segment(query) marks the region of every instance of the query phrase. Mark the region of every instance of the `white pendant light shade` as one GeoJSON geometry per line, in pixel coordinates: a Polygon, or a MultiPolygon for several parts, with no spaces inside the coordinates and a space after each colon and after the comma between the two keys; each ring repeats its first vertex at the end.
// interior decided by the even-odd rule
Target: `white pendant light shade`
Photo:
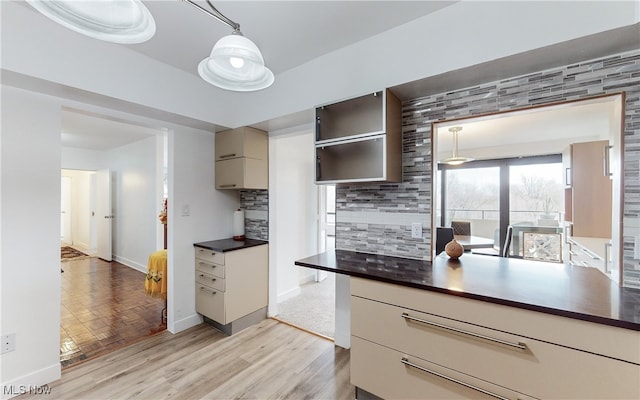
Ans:
{"type": "Polygon", "coordinates": [[[462,129],[462,127],[453,127],[448,130],[453,133],[453,151],[452,156],[441,161],[443,163],[451,165],[458,165],[475,160],[472,158],[460,156],[458,153],[458,134],[462,129]]]}
{"type": "Polygon", "coordinates": [[[270,86],[274,81],[274,75],[264,64],[264,60],[260,51],[254,43],[240,34],[231,34],[220,39],[214,46],[210,56],[201,61],[198,67],[199,75],[207,82],[223,89],[235,91],[253,91],[263,89],[270,86]]]}
{"type": "Polygon", "coordinates": [[[72,0],[27,0],[31,6],[52,20],[72,30],[93,38],[111,42],[127,44],[139,43],[149,40],[155,33],[156,26],[152,15],[140,0],[88,0],[84,1],[72,0]]]}

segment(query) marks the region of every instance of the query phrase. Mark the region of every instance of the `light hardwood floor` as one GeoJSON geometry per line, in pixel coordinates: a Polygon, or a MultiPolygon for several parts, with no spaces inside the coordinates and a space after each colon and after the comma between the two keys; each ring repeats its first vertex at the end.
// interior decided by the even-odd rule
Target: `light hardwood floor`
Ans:
{"type": "MultiPolygon", "coordinates": [[[[355,393],[349,377],[349,351],[334,346],[332,342],[271,319],[267,319],[230,337],[226,336],[210,326],[202,324],[175,335],[165,332],[109,354],[64,370],[61,379],[49,385],[51,398],[62,399],[326,399],[354,399],[355,393]]],[[[22,395],[20,399],[36,398],[41,396],[22,395]]]]}

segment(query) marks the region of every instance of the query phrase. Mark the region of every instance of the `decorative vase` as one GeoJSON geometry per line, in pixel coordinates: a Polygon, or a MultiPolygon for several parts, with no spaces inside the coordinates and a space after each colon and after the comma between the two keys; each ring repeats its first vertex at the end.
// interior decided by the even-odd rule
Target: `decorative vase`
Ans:
{"type": "Polygon", "coordinates": [[[453,240],[446,244],[445,249],[446,254],[452,259],[457,259],[462,255],[464,251],[464,247],[454,239],[453,240]]]}

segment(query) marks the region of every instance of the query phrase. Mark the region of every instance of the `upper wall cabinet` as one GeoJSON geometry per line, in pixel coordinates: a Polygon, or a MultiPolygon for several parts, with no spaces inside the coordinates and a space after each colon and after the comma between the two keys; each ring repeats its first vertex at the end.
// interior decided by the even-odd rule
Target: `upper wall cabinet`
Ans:
{"type": "Polygon", "coordinates": [[[249,127],[242,127],[217,133],[215,141],[215,172],[217,189],[268,189],[268,137],[266,132],[249,127]]]}
{"type": "Polygon", "coordinates": [[[400,182],[402,178],[402,164],[401,103],[390,90],[386,90],[363,96],[316,108],[316,137],[315,148],[316,170],[316,183],[377,182],[400,182]]]}

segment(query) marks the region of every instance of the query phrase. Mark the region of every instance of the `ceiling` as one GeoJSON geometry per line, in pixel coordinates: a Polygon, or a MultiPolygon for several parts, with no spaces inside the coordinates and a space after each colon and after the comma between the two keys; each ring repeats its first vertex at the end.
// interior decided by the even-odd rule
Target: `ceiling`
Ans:
{"type": "MultiPolygon", "coordinates": [[[[375,35],[453,4],[455,1],[214,1],[215,7],[227,17],[240,24],[242,33],[256,43],[261,50],[267,66],[277,75],[325,54],[375,35]]],[[[147,42],[126,46],[134,51],[197,76],[197,64],[208,55],[218,39],[231,33],[231,29],[226,25],[205,14],[184,1],[173,0],[169,1],[143,1],[154,17],[156,25],[156,34],[147,42]]],[[[62,146],[98,150],[106,150],[146,138],[152,129],[94,115],[67,110],[62,121],[62,146]]],[[[312,114],[306,113],[280,119],[276,125],[298,124],[301,119],[312,118],[312,114]]],[[[197,0],[198,5],[210,9],[205,1],[197,0]]],[[[45,19],[42,23],[54,23],[45,19]]]]}
{"type": "MultiPolygon", "coordinates": [[[[325,54],[357,42],[436,11],[456,2],[452,1],[212,1],[213,5],[228,18],[240,24],[243,35],[255,42],[262,52],[266,65],[277,75],[325,54]]],[[[209,55],[213,46],[218,39],[231,33],[231,28],[199,10],[186,2],[176,1],[144,1],[156,21],[156,34],[147,42],[131,46],[135,50],[157,60],[196,75],[198,63],[209,55]]],[[[196,0],[204,8],[211,10],[206,1],[196,0]]]]}
{"type": "Polygon", "coordinates": [[[61,113],[62,143],[64,147],[78,148],[90,150],[105,151],[124,146],[137,141],[146,139],[152,136],[163,133],[165,131],[139,125],[135,125],[130,122],[95,114],[69,108],[64,108],[61,113]]]}
{"type": "MultiPolygon", "coordinates": [[[[276,76],[321,56],[429,14],[455,3],[454,1],[241,1],[213,1],[214,5],[225,15],[239,24],[244,35],[254,41],[262,51],[266,63],[276,76]]],[[[640,23],[630,26],[561,43],[435,76],[390,88],[402,100],[411,99],[511,77],[637,48],[640,23]]],[[[217,40],[231,31],[228,26],[201,12],[186,2],[177,0],[150,1],[145,2],[156,22],[156,35],[146,43],[127,45],[127,48],[196,76],[198,63],[208,55],[217,40]]],[[[64,146],[102,150],[120,146],[158,132],[152,129],[92,114],[68,110],[62,122],[64,146]]],[[[300,112],[251,125],[257,128],[269,131],[277,131],[313,122],[313,109],[300,112]]],[[[56,24],[42,16],[42,24],[56,24]]],[[[196,0],[202,7],[208,8],[206,1],[196,0]]],[[[37,13],[26,3],[21,4],[37,13]]]]}
{"type": "Polygon", "coordinates": [[[453,127],[460,127],[459,136],[459,155],[481,159],[487,159],[554,154],[561,153],[571,143],[595,140],[608,140],[615,131],[619,131],[622,106],[621,96],[608,96],[556,105],[455,120],[435,124],[434,129],[437,136],[437,146],[438,160],[451,156],[453,145],[453,134],[448,130],[453,127]]]}

